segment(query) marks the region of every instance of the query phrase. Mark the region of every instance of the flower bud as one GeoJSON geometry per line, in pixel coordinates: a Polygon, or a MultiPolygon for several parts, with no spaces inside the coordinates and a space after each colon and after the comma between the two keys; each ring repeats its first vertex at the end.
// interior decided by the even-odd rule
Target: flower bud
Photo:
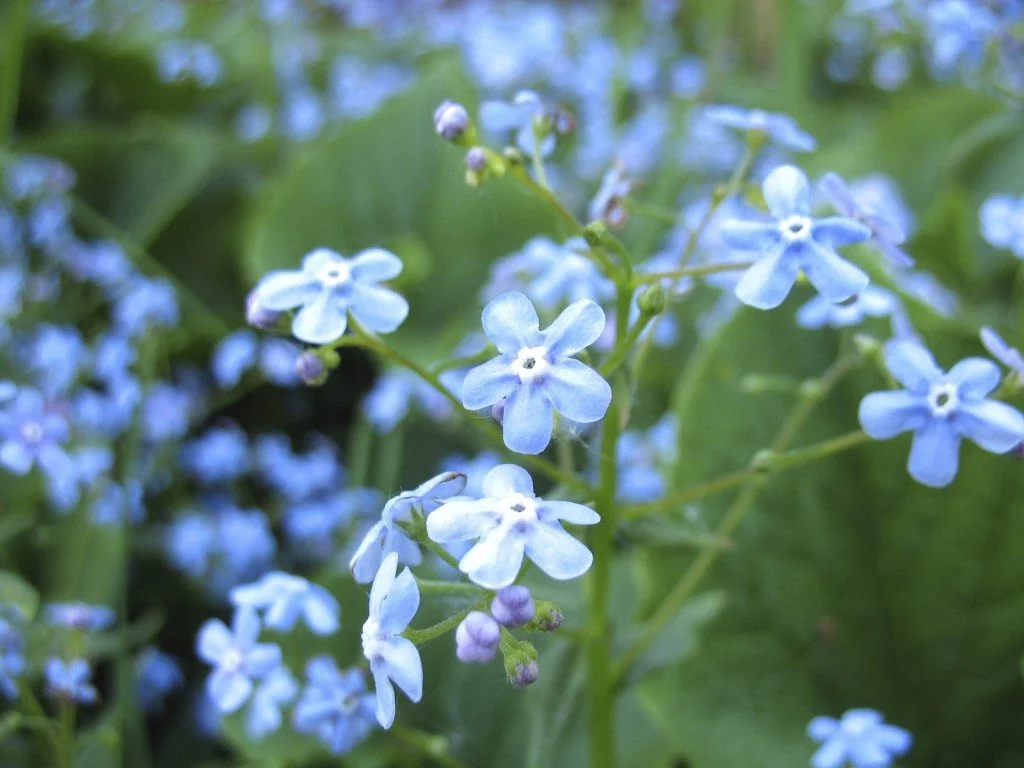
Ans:
{"type": "Polygon", "coordinates": [[[446,140],[458,143],[468,133],[471,124],[469,116],[464,106],[456,102],[446,100],[439,105],[434,113],[435,129],[438,135],[446,140]]]}
{"type": "Polygon", "coordinates": [[[491,603],[491,614],[497,622],[505,627],[512,628],[520,626],[532,620],[535,614],[535,606],[530,591],[526,586],[514,585],[499,590],[491,603]]]}
{"type": "Polygon", "coordinates": [[[282,313],[269,310],[262,307],[258,299],[255,289],[248,296],[246,300],[246,320],[249,325],[256,328],[264,330],[269,330],[273,328],[281,317],[282,313]]]}
{"type": "Polygon", "coordinates": [[[666,297],[664,287],[659,283],[655,283],[643,291],[638,298],[638,306],[642,314],[649,316],[655,316],[663,313],[666,308],[666,297]]]}
{"type": "Polygon", "coordinates": [[[326,381],[327,375],[327,368],[323,360],[316,354],[312,352],[303,352],[297,358],[294,366],[296,375],[306,384],[312,386],[320,386],[326,381]]]}
{"type": "Polygon", "coordinates": [[[484,664],[493,660],[497,652],[500,639],[500,628],[495,620],[489,615],[479,611],[471,611],[460,624],[455,632],[456,644],[456,654],[459,660],[465,663],[475,663],[484,664]]]}
{"type": "Polygon", "coordinates": [[[489,164],[485,150],[480,146],[470,148],[466,155],[466,165],[468,170],[475,173],[482,173],[487,170],[489,164]]]}
{"type": "Polygon", "coordinates": [[[584,228],[582,234],[588,245],[592,248],[596,248],[601,246],[608,234],[608,228],[605,222],[599,220],[595,220],[587,224],[584,228]]]}
{"type": "Polygon", "coordinates": [[[564,620],[564,616],[557,606],[552,601],[541,600],[536,603],[536,616],[531,620],[526,628],[529,631],[538,631],[552,632],[557,630],[561,625],[564,620]]]}
{"type": "Polygon", "coordinates": [[[523,688],[535,682],[539,676],[539,668],[536,661],[531,660],[516,665],[514,674],[509,677],[509,681],[514,688],[523,688]]]}

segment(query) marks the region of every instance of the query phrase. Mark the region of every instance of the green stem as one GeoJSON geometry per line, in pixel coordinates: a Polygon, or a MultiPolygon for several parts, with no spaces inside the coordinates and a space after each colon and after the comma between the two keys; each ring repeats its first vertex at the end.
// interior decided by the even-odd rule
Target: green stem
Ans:
{"type": "Polygon", "coordinates": [[[538,121],[534,121],[533,128],[534,139],[531,159],[536,179],[539,185],[546,190],[551,190],[550,184],[547,177],[541,150],[543,142],[543,127],[538,121]]]}
{"type": "Polygon", "coordinates": [[[71,768],[73,763],[75,736],[75,717],[76,709],[73,701],[63,701],[60,706],[60,728],[62,736],[62,749],[63,765],[67,768],[71,768]]]}
{"type": "Polygon", "coordinates": [[[429,369],[433,374],[437,375],[450,370],[454,370],[476,366],[494,357],[496,353],[493,347],[489,344],[485,349],[475,354],[451,359],[433,365],[429,369]]]}
{"type": "Polygon", "coordinates": [[[439,544],[425,535],[416,537],[417,542],[428,548],[447,564],[451,567],[457,570],[459,569],[459,561],[439,544]]]}
{"type": "Polygon", "coordinates": [[[640,518],[662,510],[680,506],[740,485],[757,474],[757,471],[751,468],[745,468],[706,482],[688,487],[650,503],[634,505],[626,508],[623,512],[623,518],[630,520],[640,518]]]}
{"type": "Polygon", "coordinates": [[[31,712],[30,719],[34,724],[33,728],[43,736],[53,754],[54,765],[60,765],[63,759],[63,750],[60,733],[55,722],[49,718],[38,699],[32,692],[27,683],[23,681],[20,688],[22,707],[31,712]]]}
{"type": "Polygon", "coordinates": [[[404,431],[401,423],[399,423],[379,441],[376,471],[376,487],[388,492],[398,487],[402,458],[402,451],[404,440],[404,431]]]}
{"type": "Polygon", "coordinates": [[[640,285],[659,282],[666,279],[682,279],[688,277],[696,277],[730,271],[745,270],[751,266],[753,262],[733,262],[731,263],[717,263],[705,264],[662,272],[637,274],[634,278],[634,284],[640,285]]]}
{"type": "Polygon", "coordinates": [[[766,468],[772,472],[785,470],[827,457],[865,443],[870,439],[864,431],[859,430],[803,448],[782,452],[767,456],[765,462],[766,468]]]}
{"type": "Polygon", "coordinates": [[[6,56],[2,69],[2,82],[0,82],[0,145],[5,145],[11,142],[14,130],[18,107],[25,42],[28,27],[29,5],[28,0],[17,0],[9,9],[7,16],[6,56]]]}
{"type": "Polygon", "coordinates": [[[482,600],[469,607],[429,627],[420,630],[409,628],[402,635],[418,646],[430,642],[456,628],[469,613],[475,610],[485,609],[487,605],[487,600],[482,600]]]}
{"type": "Polygon", "coordinates": [[[618,341],[600,370],[601,375],[607,378],[613,373],[625,362],[640,336],[648,326],[655,316],[645,314],[641,314],[637,321],[622,338],[618,341]]]}
{"type": "Polygon", "coordinates": [[[421,595],[459,595],[479,598],[488,594],[487,590],[474,584],[463,582],[456,582],[422,579],[416,576],[416,581],[421,595]]]}
{"type": "Polygon", "coordinates": [[[347,474],[349,486],[358,487],[365,485],[368,479],[374,438],[374,428],[365,417],[360,416],[357,420],[349,440],[347,462],[349,469],[347,474]]]}

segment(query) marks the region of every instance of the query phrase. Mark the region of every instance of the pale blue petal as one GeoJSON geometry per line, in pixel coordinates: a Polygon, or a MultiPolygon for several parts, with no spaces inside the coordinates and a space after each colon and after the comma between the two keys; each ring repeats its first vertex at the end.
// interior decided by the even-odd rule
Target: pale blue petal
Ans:
{"type": "Polygon", "coordinates": [[[909,458],[908,467],[911,476],[922,484],[936,488],[948,486],[954,479],[958,470],[960,439],[949,421],[933,418],[915,433],[909,458]]]}
{"type": "Polygon", "coordinates": [[[230,714],[240,709],[251,693],[253,685],[250,679],[240,671],[228,671],[219,667],[209,677],[207,681],[207,690],[210,698],[220,712],[230,714]]]}
{"type": "Polygon", "coordinates": [[[340,338],[345,332],[347,325],[346,305],[330,291],[324,289],[309,303],[304,306],[295,316],[292,323],[292,332],[295,337],[310,344],[325,344],[340,338]]]}
{"type": "Polygon", "coordinates": [[[524,384],[510,392],[505,401],[503,428],[503,437],[505,445],[512,451],[527,454],[539,454],[547,447],[551,439],[553,428],[553,407],[540,388],[532,384],[524,384]]]}
{"type": "Polygon", "coordinates": [[[512,464],[501,464],[491,469],[485,477],[482,483],[482,490],[485,498],[496,499],[505,498],[514,494],[521,494],[529,496],[534,495],[534,486],[531,475],[523,468],[512,464]]]}
{"type": "Polygon", "coordinates": [[[1017,206],[1015,198],[1004,195],[998,195],[989,198],[983,204],[979,213],[983,238],[991,244],[997,247],[1008,247],[1015,234],[1014,220],[1017,206]]]}
{"type": "Polygon", "coordinates": [[[962,399],[972,400],[984,398],[997,388],[1002,378],[1000,370],[992,361],[982,358],[972,357],[960,361],[950,369],[946,376],[946,380],[959,386],[959,393],[962,399]]]}
{"type": "Polygon", "coordinates": [[[847,186],[843,179],[836,174],[830,172],[823,175],[818,184],[820,190],[836,210],[844,216],[849,217],[855,216],[858,211],[858,207],[847,186]]]}
{"type": "Polygon", "coordinates": [[[833,303],[844,301],[854,296],[867,288],[870,282],[869,276],[853,264],[843,259],[830,248],[808,243],[805,258],[802,266],[809,280],[822,296],[833,303]]]}
{"type": "Polygon", "coordinates": [[[201,627],[197,636],[196,647],[197,656],[205,662],[212,665],[216,665],[225,652],[233,646],[233,638],[226,625],[220,619],[208,619],[201,627]]]}
{"type": "Polygon", "coordinates": [[[780,247],[763,257],[744,272],[735,289],[735,295],[743,303],[759,309],[772,309],[780,305],[792,289],[799,274],[799,268],[794,259],[788,257],[785,249],[780,247]]]}
{"type": "Polygon", "coordinates": [[[543,333],[543,344],[549,351],[550,358],[568,357],[574,355],[595,342],[602,334],[606,325],[605,313],[597,303],[585,299],[574,303],[567,307],[543,333]]]}
{"type": "Polygon", "coordinates": [[[390,333],[397,329],[408,316],[409,306],[405,298],[390,289],[365,283],[353,282],[350,286],[350,299],[349,310],[359,323],[368,329],[380,333],[390,333]]]}
{"type": "Polygon", "coordinates": [[[532,526],[525,536],[525,554],[543,571],[549,576],[557,580],[566,580],[579,577],[589,569],[593,560],[593,555],[587,547],[564,530],[556,523],[547,523],[539,522],[532,526]]]}
{"type": "Polygon", "coordinates": [[[554,364],[536,384],[550,401],[557,412],[574,421],[582,423],[591,423],[602,419],[610,405],[612,394],[610,385],[595,371],[580,361],[573,358],[565,358],[554,364]]]}
{"type": "Polygon", "coordinates": [[[952,418],[952,423],[960,434],[970,439],[986,450],[998,454],[1006,453],[1024,441],[1024,416],[1015,408],[1007,404],[992,400],[984,400],[980,402],[962,402],[952,418]]]}
{"type": "Polygon", "coordinates": [[[891,756],[875,742],[863,738],[849,745],[849,758],[855,766],[867,768],[887,768],[892,764],[891,756]]]}
{"type": "Polygon", "coordinates": [[[882,724],[873,729],[873,734],[877,743],[887,750],[890,754],[898,756],[905,754],[910,750],[913,742],[913,736],[906,730],[896,726],[886,724],[882,724]]]}
{"type": "Polygon", "coordinates": [[[377,617],[379,625],[381,630],[390,634],[398,634],[405,630],[414,617],[419,607],[420,597],[417,584],[413,575],[409,568],[405,568],[394,581],[386,597],[381,604],[377,617]]]}
{"type": "Polygon", "coordinates": [[[0,448],[0,463],[9,471],[17,475],[24,475],[30,471],[33,465],[34,459],[33,453],[20,442],[8,439],[0,448]]]}
{"type": "Polygon", "coordinates": [[[322,269],[332,262],[337,262],[346,263],[347,261],[341,254],[331,249],[320,247],[309,252],[302,258],[302,271],[311,276],[315,276],[319,274],[322,269]]]}
{"type": "Polygon", "coordinates": [[[281,649],[278,645],[269,643],[261,643],[253,646],[246,657],[246,669],[251,676],[259,678],[264,676],[279,666],[282,658],[281,649]]]}
{"type": "Polygon", "coordinates": [[[839,722],[835,718],[824,716],[819,716],[812,719],[809,723],[807,729],[807,735],[813,740],[819,742],[824,741],[834,734],[839,726],[839,722]]]}
{"type": "Polygon", "coordinates": [[[385,524],[382,520],[372,526],[367,532],[359,546],[349,562],[349,569],[355,581],[360,584],[370,583],[378,572],[383,556],[382,543],[385,532],[385,524]]]}
{"type": "Polygon", "coordinates": [[[814,297],[799,308],[796,314],[796,321],[799,326],[806,329],[820,329],[829,323],[833,304],[820,295],[814,297]]]}
{"type": "Polygon", "coordinates": [[[387,664],[387,672],[389,676],[408,697],[412,702],[418,702],[422,697],[423,674],[421,660],[415,645],[409,639],[398,636],[390,639],[380,645],[380,652],[387,664]]]}
{"type": "Polygon", "coordinates": [[[380,282],[394,278],[402,272],[403,264],[400,258],[387,250],[379,248],[371,248],[358,253],[351,259],[350,266],[352,279],[364,283],[373,283],[380,282]]]}
{"type": "Polygon", "coordinates": [[[584,525],[597,524],[600,520],[600,515],[589,507],[573,502],[557,500],[542,500],[538,506],[538,517],[544,521],[561,520],[571,524],[584,525]]]}
{"type": "Polygon", "coordinates": [[[943,373],[928,350],[921,345],[914,342],[901,342],[886,347],[885,354],[887,367],[897,381],[910,390],[920,393],[927,393],[931,385],[943,378],[943,373]]]}
{"type": "Polygon", "coordinates": [[[511,130],[518,129],[531,122],[537,109],[537,105],[529,102],[514,104],[494,100],[483,102],[480,107],[479,114],[481,125],[487,130],[493,133],[503,133],[511,130]]]}
{"type": "Polygon", "coordinates": [[[776,168],[767,176],[762,187],[764,199],[773,217],[781,220],[793,215],[810,216],[810,186],[806,175],[799,169],[791,165],[784,165],[776,168]]]}
{"type": "Polygon", "coordinates": [[[495,504],[491,498],[477,501],[451,501],[443,505],[430,514],[426,520],[427,533],[432,540],[439,543],[447,543],[472,540],[478,538],[494,528],[500,515],[494,511],[495,504]]]}
{"type": "Polygon", "coordinates": [[[325,589],[317,585],[311,585],[310,591],[303,603],[303,617],[308,628],[315,634],[323,636],[330,635],[337,631],[340,625],[340,608],[335,598],[325,589]]]}
{"type": "Polygon", "coordinates": [[[232,630],[236,645],[241,648],[250,648],[256,641],[260,633],[261,625],[257,611],[251,607],[244,606],[236,609],[232,622],[232,630]]]}
{"type": "Polygon", "coordinates": [[[889,439],[903,432],[920,429],[931,419],[930,410],[926,401],[921,395],[902,390],[870,393],[862,399],[859,409],[859,420],[865,432],[874,439],[879,440],[889,439]]]}
{"type": "Polygon", "coordinates": [[[470,410],[476,410],[493,405],[507,396],[519,383],[519,378],[513,371],[507,357],[501,356],[492,359],[470,370],[463,382],[462,391],[462,402],[464,407],[470,410]]]}
{"type": "Polygon", "coordinates": [[[261,307],[274,311],[286,311],[313,301],[321,291],[321,285],[315,277],[302,271],[276,271],[268,274],[261,279],[256,289],[256,296],[261,307]]]}
{"type": "Polygon", "coordinates": [[[513,583],[520,570],[525,549],[522,537],[518,535],[509,535],[505,529],[499,529],[487,535],[464,555],[460,561],[459,568],[474,582],[488,589],[500,589],[513,583]]]}
{"type": "Polygon", "coordinates": [[[735,250],[754,252],[760,252],[778,244],[782,238],[777,223],[740,220],[729,220],[722,223],[719,228],[719,232],[725,244],[735,250]]]}
{"type": "Polygon", "coordinates": [[[382,728],[387,729],[393,725],[396,713],[395,692],[388,674],[388,664],[382,657],[371,661],[371,669],[374,679],[376,691],[376,717],[382,728]]]}
{"type": "Polygon", "coordinates": [[[382,604],[394,583],[398,564],[398,554],[391,552],[384,557],[372,584],[369,601],[369,615],[375,618],[379,616],[382,604]]]}
{"type": "Polygon", "coordinates": [[[992,328],[982,327],[980,334],[981,340],[987,351],[1001,363],[1009,369],[1024,373],[1024,359],[1019,350],[1007,344],[992,328]]]}
{"type": "Polygon", "coordinates": [[[523,347],[534,346],[539,333],[539,320],[534,306],[524,294],[517,292],[507,292],[498,296],[486,305],[482,314],[482,323],[484,332],[495,344],[502,354],[515,356],[523,347]]]}
{"type": "Polygon", "coordinates": [[[813,238],[834,247],[841,247],[866,241],[870,238],[872,233],[870,228],[849,218],[835,217],[815,220],[813,227],[813,238]]]}
{"type": "Polygon", "coordinates": [[[840,739],[831,739],[815,752],[811,760],[811,765],[815,768],[843,768],[847,754],[844,742],[840,739]]]}

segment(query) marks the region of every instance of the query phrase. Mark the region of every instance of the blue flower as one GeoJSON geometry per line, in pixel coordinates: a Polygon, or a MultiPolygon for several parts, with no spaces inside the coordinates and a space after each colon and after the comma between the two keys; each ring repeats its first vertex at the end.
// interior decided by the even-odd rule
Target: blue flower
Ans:
{"type": "Polygon", "coordinates": [[[966,0],[937,0],[927,5],[926,30],[929,44],[928,59],[934,76],[941,79],[947,78],[959,72],[966,75],[973,74],[983,66],[986,57],[989,41],[1000,33],[1000,20],[989,10],[980,4],[966,0]]]}
{"type": "Polygon", "coordinates": [[[820,179],[819,188],[833,206],[841,215],[865,225],[870,229],[873,240],[892,265],[899,268],[911,268],[915,261],[899,247],[908,239],[904,228],[912,221],[892,181],[885,177],[869,177],[857,183],[854,188],[848,187],[843,179],[834,173],[827,173],[820,179]]]}
{"type": "Polygon", "coordinates": [[[423,677],[421,660],[415,645],[402,635],[419,608],[419,592],[415,578],[407,567],[396,577],[399,556],[393,552],[385,557],[373,581],[369,604],[369,615],[362,629],[362,645],[365,658],[369,661],[376,688],[376,717],[381,726],[386,729],[391,727],[395,718],[395,701],[393,682],[414,702],[418,702],[422,696],[423,677]]]}
{"type": "Polygon", "coordinates": [[[278,666],[266,676],[255,690],[245,720],[247,733],[254,739],[259,740],[279,729],[283,721],[281,708],[292,701],[298,693],[298,685],[289,671],[283,666],[278,666]]]}
{"type": "Polygon", "coordinates": [[[376,697],[368,692],[364,674],[359,668],[339,671],[333,658],[325,655],[312,658],[306,666],[306,684],[296,705],[293,715],[293,723],[296,730],[303,733],[314,732],[334,755],[346,754],[367,737],[375,726],[376,697]]]}
{"type": "Polygon", "coordinates": [[[799,309],[796,315],[797,324],[806,329],[818,329],[828,326],[834,328],[846,328],[858,325],[868,317],[887,317],[900,309],[900,303],[896,296],[885,289],[870,285],[847,301],[836,303],[832,303],[820,295],[812,298],[799,309]]]}
{"type": "Polygon", "coordinates": [[[537,313],[528,298],[521,293],[509,292],[498,297],[485,307],[482,317],[484,331],[497,347],[501,355],[469,371],[463,386],[462,401],[466,409],[477,410],[504,401],[503,433],[505,445],[513,451],[535,455],[546,448],[552,436],[555,412],[575,422],[592,424],[603,417],[611,402],[611,387],[596,372],[572,356],[597,340],[605,328],[605,313],[593,301],[580,301],[570,305],[545,331],[540,331],[537,313]]]}
{"type": "Polygon", "coordinates": [[[986,398],[1000,383],[1000,371],[993,362],[980,358],[966,358],[946,373],[939,369],[928,350],[913,342],[900,342],[886,348],[886,361],[891,374],[907,389],[872,393],[862,400],[859,411],[860,421],[865,431],[874,439],[885,440],[907,431],[915,432],[909,460],[909,472],[918,482],[933,487],[943,487],[951,483],[957,472],[961,438],[967,437],[986,450],[998,454],[1009,452],[1024,439],[1024,415],[1009,405],[986,398]]]}
{"type": "Polygon", "coordinates": [[[473,498],[478,499],[483,495],[482,482],[483,477],[492,469],[502,463],[500,456],[492,451],[483,451],[474,457],[467,457],[461,454],[454,454],[445,458],[441,464],[451,470],[466,475],[467,483],[461,494],[473,498]]]}
{"type": "Polygon", "coordinates": [[[959,305],[959,299],[956,293],[942,285],[931,273],[921,270],[914,271],[899,271],[892,274],[893,279],[899,289],[924,303],[937,313],[950,318],[957,313],[959,305]]]}
{"type": "MultiPolygon", "coordinates": [[[[504,134],[515,131],[517,144],[522,151],[528,155],[533,155],[536,143],[535,124],[539,124],[544,120],[548,110],[543,102],[534,91],[522,90],[515,94],[511,102],[504,102],[496,100],[486,101],[481,104],[479,114],[481,124],[490,132],[496,134],[504,134]]],[[[555,136],[550,130],[542,129],[544,134],[540,146],[540,154],[546,157],[555,149],[555,136]]]]}
{"type": "Polygon", "coordinates": [[[217,83],[221,78],[223,66],[219,55],[208,43],[196,40],[169,40],[163,44],[157,52],[157,65],[160,79],[167,83],[180,82],[191,79],[201,86],[208,87],[217,83]]]}
{"type": "Polygon", "coordinates": [[[12,701],[19,697],[17,680],[25,673],[26,663],[24,652],[24,642],[21,632],[6,619],[0,618],[0,692],[8,699],[12,701]]]}
{"type": "Polygon", "coordinates": [[[1019,258],[1024,259],[1024,198],[1016,198],[1006,195],[995,195],[988,198],[983,204],[980,210],[980,216],[982,237],[994,247],[1009,249],[1019,258]]]}
{"type": "Polygon", "coordinates": [[[361,324],[373,332],[388,333],[396,330],[408,315],[408,304],[402,296],[376,283],[396,277],[402,270],[401,260],[390,252],[377,248],[365,250],[348,260],[330,249],[319,248],[304,256],[301,270],[272,272],[262,279],[256,289],[258,304],[269,311],[282,311],[300,308],[292,322],[292,334],[303,341],[313,344],[325,344],[340,338],[347,328],[349,312],[361,324]]]}
{"type": "Polygon", "coordinates": [[[72,461],[62,446],[69,436],[67,421],[62,416],[47,410],[42,395],[34,390],[22,387],[5,411],[0,412],[0,464],[14,474],[21,475],[27,474],[37,463],[48,479],[57,480],[70,475],[73,471],[72,461]]]}
{"type": "Polygon", "coordinates": [[[868,274],[838,256],[834,248],[867,240],[872,233],[867,227],[848,218],[812,219],[810,211],[810,188],[806,175],[796,167],[787,165],[775,168],[765,180],[762,188],[765,200],[776,222],[744,221],[727,221],[722,224],[722,234],[729,246],[738,250],[759,252],[758,260],[743,274],[734,292],[744,304],[761,309],[771,309],[780,305],[788,295],[802,270],[816,289],[829,301],[838,302],[848,299],[866,288],[869,283],[868,274]]]}
{"type": "Polygon", "coordinates": [[[179,439],[187,435],[192,409],[192,401],[188,392],[165,382],[160,382],[148,391],[142,406],[141,418],[143,435],[148,441],[157,443],[179,439]]]}
{"type": "Polygon", "coordinates": [[[666,484],[662,469],[673,462],[677,451],[677,426],[675,416],[668,414],[646,432],[626,431],[620,437],[616,450],[616,460],[619,477],[617,497],[622,501],[633,503],[649,502],[660,498],[665,494],[666,484]]]}
{"type": "Polygon", "coordinates": [[[304,454],[296,454],[292,452],[289,439],[283,434],[264,434],[257,439],[255,447],[256,463],[265,482],[289,500],[295,501],[307,498],[344,484],[344,470],[338,461],[337,447],[332,441],[319,436],[315,437],[309,451],[304,454]]]}
{"type": "Polygon", "coordinates": [[[302,382],[295,369],[298,358],[302,352],[301,348],[292,342],[282,338],[269,338],[262,342],[259,352],[259,366],[260,370],[269,382],[279,387],[290,388],[296,387],[302,382]]]}
{"type": "Polygon", "coordinates": [[[260,619],[253,608],[239,608],[235,613],[231,630],[219,619],[208,619],[201,627],[197,636],[196,649],[198,657],[215,668],[206,681],[206,691],[220,713],[229,714],[239,710],[252,693],[254,679],[262,679],[281,664],[281,648],[275,644],[257,642],[261,629],[260,619]]]}
{"type": "Polygon", "coordinates": [[[136,662],[136,694],[141,707],[148,712],[154,712],[160,708],[164,700],[169,694],[183,685],[185,681],[180,665],[174,658],[151,646],[143,650],[136,662]]]}
{"type": "Polygon", "coordinates": [[[75,172],[67,165],[56,159],[40,155],[22,155],[11,160],[4,175],[5,189],[13,200],[20,201],[62,195],[74,188],[76,181],[75,172]]]}
{"type": "Polygon", "coordinates": [[[490,279],[483,292],[485,298],[491,300],[505,291],[516,290],[525,293],[543,309],[553,310],[565,304],[586,299],[601,301],[614,297],[614,283],[604,275],[587,255],[589,247],[582,238],[573,238],[560,245],[545,237],[534,237],[522,249],[499,260],[492,266],[490,279]]]}
{"type": "Polygon", "coordinates": [[[749,110],[737,106],[723,105],[705,107],[702,111],[703,117],[721,125],[747,132],[756,132],[765,134],[777,144],[796,151],[807,152],[814,150],[817,145],[814,137],[800,129],[796,122],[787,115],[759,110],[749,110]]]}
{"type": "Polygon", "coordinates": [[[71,603],[52,603],[43,607],[43,617],[48,623],[60,625],[83,631],[100,631],[112,626],[117,616],[111,608],[100,605],[91,605],[80,602],[71,603]]]}
{"type": "Polygon", "coordinates": [[[113,317],[115,329],[124,335],[135,338],[143,336],[152,329],[174,327],[180,322],[180,313],[175,290],[169,281],[162,279],[151,279],[136,277],[127,287],[124,293],[118,298],[113,307],[113,317]]]}
{"type": "Polygon", "coordinates": [[[233,588],[230,593],[231,600],[238,607],[250,607],[264,612],[263,619],[266,628],[282,632],[290,632],[300,616],[311,632],[320,635],[328,635],[336,632],[339,626],[340,609],[336,600],[327,590],[300,577],[278,571],[266,573],[258,582],[233,588]]]}
{"type": "Polygon", "coordinates": [[[534,495],[533,483],[529,474],[519,466],[504,464],[490,471],[484,481],[484,498],[477,500],[451,500],[427,516],[427,532],[431,539],[441,544],[473,540],[477,542],[460,560],[459,567],[471,580],[488,589],[499,589],[513,583],[520,570],[524,556],[529,557],[540,569],[553,578],[560,580],[576,578],[588,570],[593,558],[588,548],[562,528],[561,521],[579,525],[592,525],[600,520],[599,515],[588,507],[567,501],[547,501],[534,495]]]}
{"type": "Polygon", "coordinates": [[[82,704],[92,704],[98,700],[98,692],[91,682],[92,671],[85,659],[77,658],[67,662],[58,658],[49,658],[44,665],[45,689],[48,696],[54,699],[62,701],[72,701],[82,704]]]}
{"type": "Polygon", "coordinates": [[[1011,346],[1006,342],[992,329],[988,327],[982,327],[980,334],[981,342],[988,352],[1002,364],[1016,374],[1018,385],[1024,385],[1024,355],[1017,349],[1011,346]]]}
{"type": "Polygon", "coordinates": [[[248,439],[245,433],[237,426],[231,423],[209,429],[198,438],[190,442],[182,449],[180,463],[185,470],[205,483],[213,484],[231,481],[247,472],[249,467],[248,439]]]}
{"type": "Polygon", "coordinates": [[[854,768],[887,768],[892,765],[894,759],[907,753],[912,745],[912,735],[903,728],[886,724],[879,712],[869,709],[853,709],[847,711],[839,721],[834,718],[821,716],[813,718],[808,725],[808,734],[811,739],[822,744],[811,760],[812,768],[843,768],[849,764],[854,768]]]}
{"type": "Polygon", "coordinates": [[[230,334],[222,340],[215,350],[211,360],[211,370],[214,380],[220,388],[229,389],[237,386],[243,375],[255,365],[257,356],[257,337],[252,331],[242,329],[230,334]]]}
{"type": "Polygon", "coordinates": [[[296,554],[307,560],[326,560],[336,553],[338,544],[336,533],[344,526],[356,520],[376,514],[384,500],[377,489],[356,487],[343,490],[338,493],[305,501],[289,507],[285,510],[282,522],[285,534],[296,554]]]}
{"type": "Polygon", "coordinates": [[[403,420],[412,404],[417,403],[430,418],[440,421],[446,419],[451,413],[451,405],[448,399],[417,375],[405,369],[400,369],[386,372],[380,376],[362,403],[362,410],[367,419],[379,433],[388,433],[403,420]]]}
{"type": "Polygon", "coordinates": [[[410,522],[415,514],[425,517],[442,504],[444,500],[462,492],[466,483],[465,475],[454,472],[443,472],[422,484],[412,491],[404,492],[389,500],[383,510],[380,521],[370,528],[348,565],[357,583],[369,583],[377,574],[386,555],[396,553],[400,562],[417,566],[422,560],[422,555],[417,544],[407,537],[398,523],[410,522]]]}

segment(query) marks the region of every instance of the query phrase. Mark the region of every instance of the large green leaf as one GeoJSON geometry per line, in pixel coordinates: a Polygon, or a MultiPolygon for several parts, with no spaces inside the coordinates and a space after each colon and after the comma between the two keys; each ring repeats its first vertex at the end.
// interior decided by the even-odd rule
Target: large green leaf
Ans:
{"type": "MultiPolygon", "coordinates": [[[[805,764],[814,748],[803,733],[810,716],[861,706],[875,707],[914,732],[917,742],[907,764],[932,768],[994,764],[1024,751],[1024,696],[1017,667],[1024,642],[1024,520],[1019,511],[1024,482],[1017,459],[989,455],[969,443],[963,447],[961,471],[953,487],[939,491],[919,486],[905,473],[908,439],[879,443],[772,478],[704,587],[726,590],[729,604],[704,638],[700,653],[640,687],[640,696],[664,733],[697,768],[726,765],[772,768],[805,764]]],[[[739,385],[744,372],[818,374],[836,355],[835,335],[797,330],[787,310],[766,313],[744,310],[725,327],[683,378],[676,405],[682,428],[678,484],[709,478],[742,466],[771,439],[792,403],[784,396],[746,394],[739,385]]],[[[796,441],[805,444],[855,428],[857,404],[863,393],[884,386],[876,372],[865,370],[823,403],[796,441]]],[[[946,332],[937,357],[947,367],[962,355],[981,351],[946,332]]],[[[687,564],[661,559],[662,590],[687,564]]],[[[701,512],[713,522],[730,498],[707,502],[701,512]]]]}

